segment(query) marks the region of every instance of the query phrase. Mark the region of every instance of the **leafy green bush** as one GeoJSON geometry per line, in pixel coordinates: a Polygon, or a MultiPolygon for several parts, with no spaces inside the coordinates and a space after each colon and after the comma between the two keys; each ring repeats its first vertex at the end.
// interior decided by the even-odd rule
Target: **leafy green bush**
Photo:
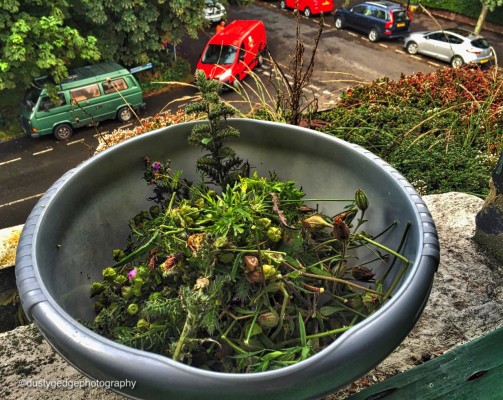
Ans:
{"type": "MultiPolygon", "coordinates": [[[[482,5],[480,0],[420,0],[420,3],[427,8],[432,8],[449,11],[472,18],[477,19],[479,16],[481,11],[482,5]]],[[[503,25],[503,7],[496,7],[494,11],[488,13],[486,20],[499,25],[503,25]]]]}
{"type": "Polygon", "coordinates": [[[403,174],[423,194],[457,191],[466,192],[483,196],[488,192],[488,181],[498,156],[502,149],[503,123],[503,74],[495,69],[483,71],[477,68],[466,67],[459,69],[445,68],[429,74],[419,73],[403,77],[398,81],[382,78],[366,86],[360,86],[347,91],[334,109],[321,113],[315,117],[329,122],[323,131],[364,147],[383,158],[403,174]]]}

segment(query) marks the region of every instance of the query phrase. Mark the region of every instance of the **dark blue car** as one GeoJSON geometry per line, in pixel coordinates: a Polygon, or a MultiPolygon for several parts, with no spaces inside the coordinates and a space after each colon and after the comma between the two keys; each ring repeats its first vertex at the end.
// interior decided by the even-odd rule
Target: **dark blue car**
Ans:
{"type": "Polygon", "coordinates": [[[372,1],[359,4],[351,8],[339,8],[334,15],[335,28],[340,29],[346,27],[353,28],[367,34],[370,41],[375,42],[382,39],[390,39],[408,36],[410,29],[410,24],[412,17],[404,6],[387,1],[372,1]]]}

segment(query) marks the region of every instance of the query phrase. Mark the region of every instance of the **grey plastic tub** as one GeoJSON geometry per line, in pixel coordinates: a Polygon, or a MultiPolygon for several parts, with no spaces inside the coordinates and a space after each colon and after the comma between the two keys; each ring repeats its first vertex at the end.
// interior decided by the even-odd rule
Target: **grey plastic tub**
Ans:
{"type": "Polygon", "coordinates": [[[201,154],[200,149],[187,145],[187,136],[194,123],[179,124],[143,135],[118,145],[92,158],[66,173],[42,197],[27,220],[19,242],[16,264],[16,278],[24,311],[36,324],[49,342],[70,364],[91,378],[104,381],[136,380],[135,389],[125,388],[117,391],[132,398],[151,399],[257,399],[299,399],[318,398],[347,384],[371,370],[397,347],[413,327],[425,306],[439,261],[439,248],[435,225],[423,201],[413,188],[396,170],[368,151],[325,134],[287,125],[236,118],[231,124],[241,131],[241,137],[230,145],[263,176],[274,170],[282,180],[296,180],[310,197],[329,197],[352,198],[356,189],[361,188],[367,193],[370,203],[366,232],[377,233],[397,219],[398,227],[385,237],[384,244],[394,249],[398,247],[405,225],[410,222],[411,228],[402,254],[414,261],[389,301],[373,315],[343,334],[327,349],[295,365],[262,373],[238,374],[215,373],[188,366],[159,355],[126,347],[94,333],[77,321],[93,319],[93,303],[89,296],[91,281],[100,280],[102,268],[113,263],[111,256],[112,249],[124,246],[128,231],[127,220],[148,206],[146,185],[142,178],[144,156],[148,155],[152,160],[172,160],[172,166],[195,180],[200,179],[194,170],[195,161],[201,154]]]}

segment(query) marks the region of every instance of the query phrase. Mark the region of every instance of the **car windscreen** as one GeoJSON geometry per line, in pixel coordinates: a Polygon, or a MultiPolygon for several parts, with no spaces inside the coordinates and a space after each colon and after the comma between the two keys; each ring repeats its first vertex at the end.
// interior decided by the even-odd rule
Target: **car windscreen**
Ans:
{"type": "Polygon", "coordinates": [[[409,20],[409,18],[408,13],[404,10],[396,10],[398,11],[393,11],[394,21],[397,22],[404,22],[409,20]]]}
{"type": "Polygon", "coordinates": [[[202,63],[207,64],[215,64],[226,65],[231,64],[235,61],[237,52],[237,48],[235,46],[225,45],[214,45],[210,44],[206,50],[201,60],[202,63]]]}
{"type": "Polygon", "coordinates": [[[21,103],[24,107],[30,111],[33,110],[33,109],[36,104],[41,93],[41,90],[33,87],[28,89],[27,90],[21,103]]]}
{"type": "Polygon", "coordinates": [[[483,39],[484,38],[480,38],[471,41],[471,45],[477,48],[484,49],[488,49],[490,46],[487,40],[483,39]]]}

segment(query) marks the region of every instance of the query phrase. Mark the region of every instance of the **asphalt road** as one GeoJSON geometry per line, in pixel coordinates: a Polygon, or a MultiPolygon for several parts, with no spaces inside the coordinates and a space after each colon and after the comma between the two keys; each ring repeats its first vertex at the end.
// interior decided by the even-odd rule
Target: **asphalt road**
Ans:
{"type": "MultiPolygon", "coordinates": [[[[34,205],[46,190],[64,173],[90,157],[97,144],[97,136],[106,134],[122,125],[114,121],[102,122],[97,130],[84,128],[76,131],[70,142],[58,142],[51,136],[35,139],[24,137],[5,143],[0,143],[0,229],[24,223],[34,205]]],[[[316,57],[315,70],[307,88],[308,95],[317,94],[320,109],[329,108],[345,88],[386,76],[392,79],[399,79],[401,75],[420,71],[431,72],[445,65],[440,62],[422,57],[405,54],[401,41],[370,43],[364,35],[348,30],[335,30],[331,16],[324,20],[324,29],[316,57]]],[[[245,9],[230,8],[228,19],[262,19],[266,26],[269,50],[288,76],[288,67],[295,44],[295,18],[292,11],[278,9],[275,2],[258,1],[245,9]]],[[[144,99],[147,105],[146,115],[155,115],[173,100],[195,94],[195,89],[183,87],[144,99]]],[[[186,38],[178,48],[178,53],[188,59],[194,68],[208,38],[215,32],[212,28],[201,33],[198,40],[186,38]]],[[[314,47],[313,39],[317,31],[319,18],[301,18],[301,37],[305,44],[304,57],[306,64],[314,47]]],[[[256,70],[268,91],[274,94],[270,79],[274,74],[271,62],[256,70]]],[[[413,30],[433,29],[436,23],[422,14],[413,20],[413,30]]],[[[250,105],[234,93],[228,92],[223,96],[245,112],[250,105]]],[[[488,39],[495,45],[497,53],[503,54],[501,40],[487,32],[488,39]]],[[[253,87],[255,81],[250,77],[245,79],[245,83],[253,87]]],[[[184,104],[174,103],[168,108],[175,109],[184,104]]]]}

